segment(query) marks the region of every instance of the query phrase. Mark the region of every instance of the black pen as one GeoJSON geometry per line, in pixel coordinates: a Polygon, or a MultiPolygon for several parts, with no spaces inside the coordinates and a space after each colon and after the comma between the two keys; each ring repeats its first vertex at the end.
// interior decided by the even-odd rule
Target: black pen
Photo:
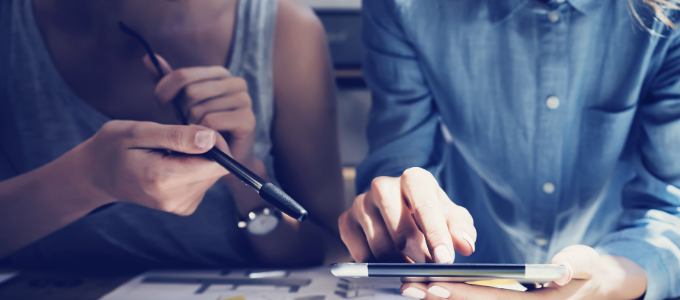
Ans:
{"type": "MultiPolygon", "coordinates": [[[[218,163],[247,185],[256,190],[260,197],[287,215],[299,221],[305,220],[308,215],[307,211],[299,204],[282,190],[258,176],[225,153],[216,147],[214,147],[202,155],[218,163]]],[[[119,26],[122,31],[138,40],[145,49],[149,56],[158,73],[161,77],[165,75],[157,59],[153,50],[143,37],[128,27],[123,23],[119,21],[119,26]]],[[[187,119],[183,112],[179,96],[172,100],[179,118],[184,125],[188,125],[187,119]]]]}

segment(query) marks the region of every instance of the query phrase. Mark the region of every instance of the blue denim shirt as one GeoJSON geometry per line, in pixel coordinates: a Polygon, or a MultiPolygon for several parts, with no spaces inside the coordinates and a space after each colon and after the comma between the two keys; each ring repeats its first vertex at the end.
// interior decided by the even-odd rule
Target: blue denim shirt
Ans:
{"type": "Polygon", "coordinates": [[[478,233],[477,251],[469,257],[456,256],[456,262],[548,263],[552,256],[570,244],[592,245],[599,253],[627,257],[645,269],[648,279],[647,300],[680,296],[680,63],[680,34],[652,20],[641,3],[638,10],[644,23],[658,34],[651,34],[631,15],[627,0],[553,0],[547,3],[531,0],[365,0],[364,7],[365,76],[373,95],[368,132],[371,152],[358,168],[357,191],[366,191],[376,176],[398,176],[409,167],[422,167],[434,173],[452,200],[470,210],[478,233]]]}

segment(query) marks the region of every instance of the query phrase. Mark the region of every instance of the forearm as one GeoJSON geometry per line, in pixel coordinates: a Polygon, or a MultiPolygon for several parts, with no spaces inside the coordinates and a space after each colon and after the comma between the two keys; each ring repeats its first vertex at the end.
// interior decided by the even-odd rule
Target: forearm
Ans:
{"type": "Polygon", "coordinates": [[[64,159],[60,158],[34,171],[0,182],[0,259],[25,246],[67,225],[84,216],[97,207],[110,202],[107,198],[97,194],[92,188],[87,186],[81,179],[80,168],[74,166],[64,159]]]}
{"type": "Polygon", "coordinates": [[[647,284],[647,277],[645,271],[638,265],[629,259],[620,256],[606,255],[602,255],[600,260],[602,265],[601,269],[602,273],[601,294],[603,299],[636,299],[642,296],[645,292],[647,284]]]}

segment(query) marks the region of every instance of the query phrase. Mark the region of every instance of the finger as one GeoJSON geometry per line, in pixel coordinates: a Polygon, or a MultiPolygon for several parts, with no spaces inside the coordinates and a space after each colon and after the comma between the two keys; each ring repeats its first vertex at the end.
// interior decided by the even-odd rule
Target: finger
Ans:
{"type": "Polygon", "coordinates": [[[413,282],[415,283],[404,283],[401,287],[401,294],[404,296],[416,299],[424,299],[427,295],[427,285],[423,283],[419,283],[413,282]]]}
{"type": "Polygon", "coordinates": [[[582,245],[573,245],[564,249],[553,257],[550,264],[555,264],[564,265],[566,269],[565,274],[554,282],[562,287],[573,279],[589,279],[600,269],[600,260],[599,255],[593,248],[582,245]]]}
{"type": "Polygon", "coordinates": [[[199,125],[205,126],[221,132],[230,132],[231,136],[235,138],[240,138],[248,135],[254,130],[256,123],[254,114],[249,110],[239,110],[235,111],[223,111],[209,112],[203,116],[199,125]]]}
{"type": "Polygon", "coordinates": [[[225,97],[214,98],[197,105],[190,106],[189,110],[186,113],[190,123],[200,124],[205,116],[209,113],[214,112],[221,111],[250,110],[251,106],[250,96],[246,93],[240,93],[238,94],[225,97]]]}
{"type": "Polygon", "coordinates": [[[139,149],[130,155],[135,155],[142,156],[133,161],[146,161],[147,166],[143,174],[148,181],[157,183],[164,187],[160,190],[172,189],[176,187],[182,187],[190,184],[194,184],[208,180],[215,180],[230,173],[218,164],[200,155],[189,155],[181,153],[174,153],[168,154],[151,151],[147,149],[139,149]]]}
{"type": "Polygon", "coordinates": [[[437,263],[452,263],[454,260],[454,250],[451,236],[449,231],[445,214],[437,193],[438,188],[438,184],[432,175],[426,170],[419,168],[410,168],[405,171],[401,177],[401,190],[411,207],[416,223],[419,227],[420,231],[425,235],[426,242],[432,256],[437,263]]]}
{"type": "Polygon", "coordinates": [[[445,208],[447,223],[454,247],[460,254],[467,256],[472,254],[475,250],[475,243],[477,235],[476,230],[474,226],[473,219],[468,210],[463,207],[459,206],[452,202],[440,187],[438,190],[438,195],[443,207],[445,208]]]}
{"type": "Polygon", "coordinates": [[[388,230],[380,213],[371,198],[372,193],[367,193],[365,197],[353,206],[352,214],[355,220],[357,220],[364,232],[366,240],[373,255],[378,261],[391,262],[408,262],[402,253],[396,249],[388,230]]]}
{"type": "Polygon", "coordinates": [[[184,88],[188,85],[196,82],[226,78],[231,76],[228,70],[221,66],[213,66],[211,67],[196,67],[184,68],[172,71],[160,80],[156,86],[155,95],[162,103],[166,103],[170,101],[184,88]]]}
{"type": "Polygon", "coordinates": [[[503,300],[528,299],[545,298],[545,294],[519,292],[519,291],[508,290],[491,287],[478,286],[461,283],[439,282],[432,282],[427,285],[427,293],[438,298],[444,298],[452,300],[483,299],[487,299],[492,300],[494,299],[503,300]]]}
{"type": "Polygon", "coordinates": [[[154,80],[157,80],[161,78],[166,74],[171,73],[172,69],[165,59],[161,57],[161,56],[157,54],[155,55],[163,74],[159,74],[157,69],[155,65],[153,63],[149,55],[147,53],[143,58],[144,65],[154,78],[154,80]]]}
{"type": "MultiPolygon", "coordinates": [[[[186,88],[187,106],[191,107],[202,103],[207,100],[218,97],[224,97],[242,93],[247,96],[247,84],[244,79],[237,77],[229,77],[225,78],[212,80],[207,80],[191,83],[186,88]]],[[[238,99],[241,100],[249,100],[241,104],[243,105],[250,104],[249,96],[247,99],[238,99]]]]}
{"type": "Polygon", "coordinates": [[[399,178],[385,177],[379,177],[372,180],[371,188],[367,194],[370,200],[377,206],[394,245],[397,249],[408,257],[414,262],[419,263],[424,263],[432,260],[430,255],[423,235],[418,228],[414,221],[410,210],[406,205],[405,201],[402,196],[399,178]]]}
{"type": "Polygon", "coordinates": [[[214,130],[198,125],[181,126],[183,125],[166,125],[150,122],[131,122],[126,131],[127,135],[127,148],[134,148],[166,149],[178,152],[190,154],[197,154],[206,152],[214,146],[216,141],[217,135],[214,130]]]}
{"type": "MultiPolygon", "coordinates": [[[[360,263],[364,262],[375,261],[369,246],[366,240],[366,237],[358,222],[353,218],[349,210],[342,214],[338,220],[338,223],[342,241],[347,247],[350,253],[356,262],[360,263]]],[[[356,198],[363,197],[365,195],[361,195],[356,198]]]]}

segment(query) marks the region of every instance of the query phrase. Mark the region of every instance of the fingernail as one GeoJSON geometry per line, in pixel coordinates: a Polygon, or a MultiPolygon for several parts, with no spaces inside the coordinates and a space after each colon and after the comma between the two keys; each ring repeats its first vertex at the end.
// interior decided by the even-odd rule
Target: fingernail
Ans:
{"type": "Polygon", "coordinates": [[[473,238],[467,233],[463,233],[462,235],[463,239],[465,239],[468,243],[472,250],[472,252],[475,252],[475,244],[473,238]]]}
{"type": "Polygon", "coordinates": [[[426,293],[423,291],[413,287],[409,287],[402,292],[402,295],[408,297],[418,299],[422,299],[426,297],[426,293]]]}
{"type": "Polygon", "coordinates": [[[434,285],[428,289],[427,292],[441,298],[447,298],[450,296],[450,292],[444,288],[441,287],[436,285],[434,285]]]}
{"type": "Polygon", "coordinates": [[[561,286],[563,286],[570,282],[572,275],[572,270],[570,265],[568,264],[565,265],[566,269],[567,276],[565,281],[555,281],[555,283],[561,286]]]}
{"type": "Polygon", "coordinates": [[[434,252],[435,258],[435,262],[438,263],[448,263],[452,261],[452,258],[449,250],[448,250],[446,246],[442,245],[441,245],[437,247],[436,247],[434,252]]]}
{"type": "Polygon", "coordinates": [[[195,138],[195,144],[198,148],[203,149],[210,149],[213,145],[214,135],[214,131],[210,130],[201,130],[196,133],[195,138]]]}

